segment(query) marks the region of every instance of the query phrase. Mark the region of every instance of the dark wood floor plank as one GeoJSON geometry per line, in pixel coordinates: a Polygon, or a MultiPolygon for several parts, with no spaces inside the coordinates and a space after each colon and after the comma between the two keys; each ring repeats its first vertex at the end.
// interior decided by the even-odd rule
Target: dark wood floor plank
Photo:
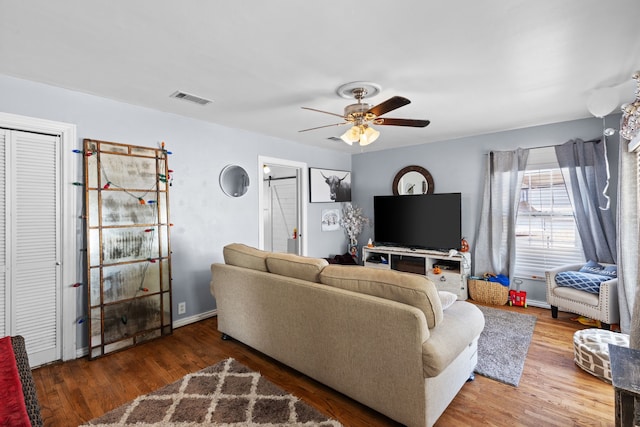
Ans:
{"type": "MultiPolygon", "coordinates": [[[[230,357],[261,373],[271,381],[348,426],[398,426],[395,422],[236,341],[223,341],[217,329],[217,321],[214,317],[175,330],[172,335],[92,361],[85,358],[41,367],[33,371],[45,426],[76,426],[123,404],[142,394],[149,393],[186,375],[230,357]]],[[[574,363],[572,338],[575,330],[587,328],[572,320],[575,315],[560,312],[558,319],[552,319],[549,310],[532,307],[526,308],[505,306],[501,308],[536,315],[537,321],[519,387],[512,387],[477,375],[475,381],[466,384],[439,420],[436,426],[610,426],[614,424],[614,399],[612,386],[580,370],[574,363]]]]}

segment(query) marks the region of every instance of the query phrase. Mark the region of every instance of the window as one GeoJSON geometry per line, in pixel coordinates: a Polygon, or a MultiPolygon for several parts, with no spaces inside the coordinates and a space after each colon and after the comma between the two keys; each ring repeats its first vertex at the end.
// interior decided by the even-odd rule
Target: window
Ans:
{"type": "Polygon", "coordinates": [[[552,147],[530,150],[529,158],[523,181],[516,223],[516,259],[514,276],[521,278],[544,280],[544,271],[566,264],[584,262],[584,256],[572,208],[564,181],[552,147]]]}

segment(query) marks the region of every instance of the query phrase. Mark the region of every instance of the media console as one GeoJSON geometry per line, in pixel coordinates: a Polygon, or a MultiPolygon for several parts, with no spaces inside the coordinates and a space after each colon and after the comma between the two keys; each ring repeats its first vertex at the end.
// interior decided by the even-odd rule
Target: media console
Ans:
{"type": "Polygon", "coordinates": [[[471,273],[471,261],[470,254],[458,252],[450,256],[448,252],[394,247],[379,246],[369,247],[364,246],[363,251],[364,267],[388,269],[424,275],[433,281],[438,290],[453,292],[458,296],[458,300],[464,300],[468,299],[467,278],[471,273]]]}

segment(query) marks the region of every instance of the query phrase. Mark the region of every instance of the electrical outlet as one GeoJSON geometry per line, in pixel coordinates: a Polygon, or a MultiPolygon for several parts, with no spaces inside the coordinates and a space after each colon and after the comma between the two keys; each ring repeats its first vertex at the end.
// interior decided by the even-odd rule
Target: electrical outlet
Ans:
{"type": "Polygon", "coordinates": [[[178,314],[185,314],[186,312],[186,302],[180,302],[178,305],[178,314]]]}

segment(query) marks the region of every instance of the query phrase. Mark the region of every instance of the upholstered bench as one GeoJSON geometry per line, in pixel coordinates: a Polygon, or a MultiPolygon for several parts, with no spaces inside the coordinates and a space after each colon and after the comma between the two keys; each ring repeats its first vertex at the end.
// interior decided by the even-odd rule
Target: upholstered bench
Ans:
{"type": "Polygon", "coordinates": [[[546,272],[546,299],[551,308],[552,317],[557,319],[559,309],[600,321],[602,329],[610,329],[610,325],[619,324],[618,283],[617,277],[608,277],[618,273],[615,265],[591,262],[585,264],[572,264],[561,266],[546,272]],[[596,283],[582,279],[596,276],[596,283]],[[593,271],[599,271],[603,274],[594,275],[593,271]],[[558,281],[558,275],[564,276],[558,281]]]}
{"type": "Polygon", "coordinates": [[[608,344],[612,344],[625,347],[629,347],[629,336],[625,334],[614,332],[607,330],[593,328],[576,331],[573,336],[574,348],[574,360],[577,365],[584,370],[608,383],[612,382],[610,361],[608,344]]]}

